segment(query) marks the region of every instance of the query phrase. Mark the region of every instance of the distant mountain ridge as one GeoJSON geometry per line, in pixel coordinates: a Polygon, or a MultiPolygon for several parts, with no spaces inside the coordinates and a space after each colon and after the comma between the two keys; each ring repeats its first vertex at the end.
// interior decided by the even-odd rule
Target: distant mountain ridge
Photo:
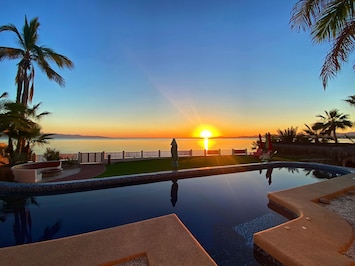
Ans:
{"type": "MultiPolygon", "coordinates": [[[[53,134],[51,137],[51,138],[56,139],[62,139],[81,138],[81,139],[85,138],[90,139],[88,138],[107,139],[111,139],[111,137],[99,136],[94,136],[75,134],[53,134]]],[[[340,138],[347,138],[345,137],[351,138],[355,138],[355,132],[349,132],[345,133],[337,132],[337,136],[340,138]]],[[[244,136],[228,137],[215,137],[218,138],[222,138],[220,139],[227,138],[258,138],[258,136],[256,135],[252,136],[252,135],[248,136],[244,136]]]]}
{"type": "Polygon", "coordinates": [[[76,134],[54,134],[50,137],[53,139],[62,139],[79,138],[108,138],[110,137],[98,136],[91,136],[76,134]]]}
{"type": "Polygon", "coordinates": [[[337,132],[337,136],[340,137],[344,137],[345,139],[346,136],[351,138],[355,138],[355,132],[342,133],[338,132],[340,133],[337,132]]]}

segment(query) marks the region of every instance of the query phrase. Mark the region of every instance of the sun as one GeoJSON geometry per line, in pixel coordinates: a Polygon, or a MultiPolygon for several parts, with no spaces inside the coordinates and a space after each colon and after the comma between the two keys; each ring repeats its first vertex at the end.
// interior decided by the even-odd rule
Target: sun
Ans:
{"type": "Polygon", "coordinates": [[[212,137],[212,132],[210,130],[206,129],[202,130],[200,133],[200,137],[204,138],[208,138],[212,137]]]}
{"type": "Polygon", "coordinates": [[[218,130],[212,126],[208,125],[201,125],[197,127],[196,127],[194,131],[193,132],[193,137],[206,139],[207,138],[219,137],[220,135],[218,130]]]}
{"type": "Polygon", "coordinates": [[[208,147],[214,143],[210,143],[210,138],[219,137],[220,135],[218,130],[217,130],[213,127],[209,125],[199,125],[194,131],[193,136],[197,138],[202,138],[200,145],[205,149],[203,150],[209,150],[210,147],[208,147]]]}

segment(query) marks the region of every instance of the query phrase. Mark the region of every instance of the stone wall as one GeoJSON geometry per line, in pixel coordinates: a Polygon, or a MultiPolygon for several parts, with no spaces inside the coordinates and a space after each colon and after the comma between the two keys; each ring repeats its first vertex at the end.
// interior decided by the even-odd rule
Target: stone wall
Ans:
{"type": "Polygon", "coordinates": [[[274,143],[273,147],[280,155],[297,156],[303,156],[307,157],[312,156],[318,156],[323,158],[327,158],[334,161],[338,162],[340,165],[345,166],[355,165],[355,144],[335,144],[331,143],[323,144],[316,144],[312,143],[308,144],[288,143],[274,143]]]}

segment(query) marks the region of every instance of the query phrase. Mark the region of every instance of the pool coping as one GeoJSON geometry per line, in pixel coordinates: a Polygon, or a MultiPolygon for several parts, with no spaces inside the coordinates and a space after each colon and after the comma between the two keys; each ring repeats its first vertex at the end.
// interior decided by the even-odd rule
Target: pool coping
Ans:
{"type": "Polygon", "coordinates": [[[355,265],[355,262],[343,254],[351,245],[354,240],[354,232],[351,225],[344,219],[335,213],[323,207],[318,201],[322,198],[331,199],[344,194],[355,189],[355,174],[349,174],[325,181],[286,190],[275,192],[268,194],[269,201],[280,205],[296,214],[299,217],[280,225],[254,234],[254,245],[273,257],[277,261],[284,265],[355,265]]]}
{"type": "Polygon", "coordinates": [[[45,265],[99,265],[103,266],[136,265],[165,265],[178,266],[182,265],[191,266],[200,265],[213,266],[217,265],[175,214],[167,215],[138,222],[63,238],[23,245],[1,248],[0,251],[0,265],[34,265],[38,266],[45,265]],[[133,260],[142,256],[145,260],[145,263],[136,264],[133,260]]]}

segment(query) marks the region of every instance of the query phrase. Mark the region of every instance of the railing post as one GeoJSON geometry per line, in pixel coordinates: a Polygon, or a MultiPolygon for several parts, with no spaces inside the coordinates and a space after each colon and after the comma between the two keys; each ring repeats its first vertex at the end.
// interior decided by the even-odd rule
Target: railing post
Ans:
{"type": "Polygon", "coordinates": [[[109,153],[108,158],[108,165],[112,164],[111,163],[111,155],[109,153]]]}
{"type": "Polygon", "coordinates": [[[141,158],[143,158],[143,150],[141,150],[141,158]]]}
{"type": "Polygon", "coordinates": [[[192,156],[192,149],[190,149],[190,156],[192,156]]]}
{"type": "Polygon", "coordinates": [[[219,149],[218,152],[219,152],[219,156],[221,156],[221,149],[219,149]]]}
{"type": "Polygon", "coordinates": [[[125,157],[125,151],[122,151],[122,158],[124,161],[125,157]]]}
{"type": "Polygon", "coordinates": [[[205,158],[207,155],[207,151],[208,150],[204,149],[204,154],[205,158]]]}
{"type": "Polygon", "coordinates": [[[158,156],[160,159],[161,155],[161,150],[158,150],[158,156]]]}

